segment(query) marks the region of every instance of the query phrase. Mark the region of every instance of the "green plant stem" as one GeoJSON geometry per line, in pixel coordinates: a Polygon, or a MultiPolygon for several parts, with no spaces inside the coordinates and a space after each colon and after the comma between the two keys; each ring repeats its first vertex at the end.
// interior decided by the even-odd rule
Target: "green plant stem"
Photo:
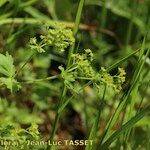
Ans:
{"type": "Polygon", "coordinates": [[[26,61],[16,72],[14,76],[15,78],[20,72],[26,65],[33,57],[35,54],[36,53],[32,53],[28,59],[26,61]]]}
{"type": "MultiPolygon", "coordinates": [[[[51,142],[54,138],[54,136],[56,132],[60,117],[60,113],[58,111],[61,106],[64,102],[66,94],[67,89],[65,85],[63,85],[63,88],[60,101],[59,102],[56,115],[52,130],[49,140],[50,138],[51,142]]],[[[84,1],[86,0],[80,0],[80,2],[78,8],[78,9],[76,17],[75,24],[73,32],[74,37],[75,37],[78,31],[80,21],[81,17],[82,10],[84,5],[84,1]]],[[[73,53],[73,52],[75,45],[72,45],[69,50],[68,58],[67,61],[67,65],[66,69],[68,69],[71,65],[71,56],[73,53]]],[[[48,145],[47,148],[47,150],[51,150],[52,146],[51,148],[51,145],[48,145]]]]}
{"type": "Polygon", "coordinates": [[[60,77],[60,75],[56,75],[54,76],[53,76],[45,78],[32,80],[20,82],[18,83],[25,84],[32,84],[33,83],[45,81],[55,79],[60,77]]]}
{"type": "MultiPolygon", "coordinates": [[[[81,16],[84,4],[85,0],[80,0],[78,8],[76,17],[75,22],[75,24],[73,32],[74,37],[76,38],[77,33],[78,31],[81,18],[81,16]]],[[[72,62],[71,61],[71,55],[74,53],[75,43],[70,47],[69,51],[68,58],[67,68],[70,66],[72,62]]]]}
{"type": "MultiPolygon", "coordinates": [[[[96,136],[96,132],[98,131],[98,128],[100,120],[101,113],[103,109],[105,97],[107,85],[105,83],[104,87],[103,96],[100,102],[100,107],[99,107],[97,115],[94,121],[94,123],[90,132],[90,134],[88,140],[95,140],[96,136]]],[[[87,145],[86,150],[92,150],[94,148],[94,144],[90,145],[87,145]]]]}
{"type": "Polygon", "coordinates": [[[84,77],[76,77],[76,79],[85,80],[92,80],[92,78],[84,77]]]}
{"type": "Polygon", "coordinates": [[[138,52],[139,52],[140,49],[137,50],[131,53],[124,57],[120,60],[115,63],[107,68],[107,71],[111,71],[113,69],[117,67],[121,64],[127,60],[131,57],[133,56],[138,52]]]}
{"type": "MultiPolygon", "coordinates": [[[[25,84],[31,84],[44,81],[52,80],[57,78],[61,78],[61,74],[57,74],[59,75],[56,75],[44,78],[32,80],[25,81],[21,81],[18,83],[25,84]]],[[[86,80],[92,80],[92,78],[91,78],[78,77],[75,79],[86,80]]],[[[80,91],[83,89],[81,88],[79,91],[80,91]]],[[[88,83],[88,85],[89,85],[89,84],[88,83]]]]}
{"type": "Polygon", "coordinates": [[[133,14],[131,17],[131,19],[128,26],[126,38],[125,43],[125,47],[127,50],[127,46],[130,44],[132,31],[133,27],[133,20],[132,22],[133,18],[133,14]]]}
{"type": "Polygon", "coordinates": [[[101,27],[104,28],[106,24],[107,11],[106,4],[106,0],[104,0],[102,8],[101,21],[101,27]]]}
{"type": "Polygon", "coordinates": [[[132,2],[131,13],[130,20],[127,31],[125,42],[125,48],[127,52],[128,49],[127,48],[131,41],[131,39],[133,27],[134,24],[133,23],[134,17],[136,13],[135,9],[136,7],[136,0],[132,2]]]}
{"type": "MultiPolygon", "coordinates": [[[[52,125],[52,130],[50,136],[48,140],[53,141],[55,135],[58,125],[60,117],[60,113],[58,111],[59,107],[62,105],[64,97],[66,94],[66,90],[67,90],[64,84],[63,87],[63,88],[60,101],[59,101],[56,114],[53,126],[52,125]]],[[[51,150],[52,146],[51,145],[47,145],[47,150],[51,150]]]]}
{"type": "MultiPolygon", "coordinates": [[[[55,21],[48,19],[50,20],[41,21],[37,19],[33,18],[9,18],[5,19],[2,19],[0,22],[0,26],[3,25],[10,24],[14,23],[15,26],[19,24],[38,24],[40,25],[42,23],[47,23],[50,25],[48,26],[55,27],[56,23],[60,23],[65,25],[67,27],[72,28],[76,25],[72,22],[62,21],[56,21],[55,19],[55,21]]],[[[85,30],[90,30],[91,27],[85,24],[81,23],[79,26],[80,29],[85,30]]]]}
{"type": "MultiPolygon", "coordinates": [[[[101,15],[101,21],[100,26],[101,24],[101,29],[105,28],[106,24],[107,14],[106,1],[108,0],[103,0],[102,10],[101,15]]],[[[102,34],[101,37],[99,38],[102,38],[102,34]]]]}
{"type": "MultiPolygon", "coordinates": [[[[69,102],[73,99],[74,95],[72,95],[69,99],[65,100],[65,102],[59,107],[58,112],[62,112],[69,102]]],[[[90,81],[87,83],[79,89],[78,93],[82,91],[85,87],[90,85],[91,83],[92,85],[92,81],[90,81]]]]}

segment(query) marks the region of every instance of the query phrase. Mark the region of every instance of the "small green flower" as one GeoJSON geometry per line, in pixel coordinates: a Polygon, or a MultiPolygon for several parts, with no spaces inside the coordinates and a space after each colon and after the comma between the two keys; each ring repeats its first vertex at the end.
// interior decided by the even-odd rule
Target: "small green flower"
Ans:
{"type": "Polygon", "coordinates": [[[36,44],[37,43],[37,39],[34,37],[30,39],[30,44],[36,44]]]}
{"type": "Polygon", "coordinates": [[[35,38],[31,38],[30,41],[30,48],[36,52],[36,51],[40,53],[46,52],[45,51],[43,47],[43,45],[42,45],[39,43],[38,43],[36,38],[34,37],[35,38]]]}
{"type": "Polygon", "coordinates": [[[62,26],[58,24],[57,24],[55,28],[51,28],[47,27],[47,29],[46,34],[40,36],[40,40],[39,43],[35,37],[30,39],[30,48],[40,53],[45,52],[44,47],[47,46],[51,47],[55,47],[58,52],[64,52],[66,48],[67,48],[71,45],[73,45],[75,41],[72,30],[68,28],[65,28],[62,24],[62,26]]]}
{"type": "Polygon", "coordinates": [[[94,82],[96,82],[98,88],[98,85],[106,84],[108,87],[112,87],[113,88],[115,92],[119,92],[122,88],[122,85],[125,81],[125,77],[126,73],[125,73],[124,69],[120,68],[118,68],[118,74],[113,76],[110,75],[104,67],[101,67],[101,69],[93,79],[94,79],[94,82]]]}
{"type": "Polygon", "coordinates": [[[64,50],[75,42],[75,39],[74,39],[72,30],[67,28],[57,28],[53,29],[50,29],[48,30],[46,35],[41,36],[41,38],[43,41],[44,44],[45,42],[48,46],[52,46],[55,47],[58,51],[63,52],[64,50]]]}
{"type": "Polygon", "coordinates": [[[93,77],[95,75],[95,71],[93,69],[91,65],[91,63],[93,59],[93,54],[91,50],[89,49],[85,49],[85,53],[81,54],[72,54],[72,56],[74,64],[76,64],[77,68],[78,75],[80,76],[89,77],[93,77]]]}

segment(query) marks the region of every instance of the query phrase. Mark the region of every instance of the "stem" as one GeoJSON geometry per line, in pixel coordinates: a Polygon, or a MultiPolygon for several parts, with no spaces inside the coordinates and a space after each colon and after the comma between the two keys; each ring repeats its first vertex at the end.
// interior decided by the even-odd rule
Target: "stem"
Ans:
{"type": "Polygon", "coordinates": [[[26,65],[33,57],[35,53],[32,53],[31,55],[21,67],[21,68],[18,69],[14,75],[15,78],[26,65]]]}
{"type": "Polygon", "coordinates": [[[85,80],[92,80],[92,78],[84,77],[76,77],[76,79],[85,80]]]}
{"type": "Polygon", "coordinates": [[[133,16],[132,14],[131,19],[128,26],[126,38],[125,43],[125,48],[127,49],[128,44],[130,44],[131,37],[133,26],[133,16]]]}
{"type": "MultiPolygon", "coordinates": [[[[60,117],[61,113],[58,112],[59,109],[64,102],[65,97],[67,89],[65,85],[63,85],[63,88],[60,101],[59,101],[56,115],[52,130],[49,140],[51,140],[51,142],[54,138],[54,136],[56,132],[60,117]]],[[[85,0],[80,0],[80,2],[78,8],[78,9],[76,17],[75,24],[73,32],[74,37],[75,37],[78,31],[80,20],[81,19],[81,15],[84,3],[85,0]]],[[[72,45],[69,50],[67,65],[66,69],[68,69],[71,65],[71,55],[73,54],[74,48],[75,45],[72,45]]],[[[47,148],[47,150],[51,150],[52,146],[51,148],[51,145],[48,145],[47,148]]]]}
{"type": "MultiPolygon", "coordinates": [[[[41,21],[37,19],[33,18],[5,18],[7,19],[3,19],[0,21],[0,25],[10,24],[14,23],[12,24],[15,24],[15,26],[21,24],[39,24],[39,25],[44,22],[48,23],[50,25],[48,26],[55,27],[55,24],[58,23],[65,24],[66,27],[72,28],[76,25],[72,22],[63,21],[59,21],[55,20],[55,21],[49,19],[44,21],[41,21]]],[[[83,30],[92,30],[96,28],[93,26],[91,26],[81,23],[79,26],[80,29],[83,30]]]]}
{"type": "Polygon", "coordinates": [[[136,5],[136,1],[133,1],[131,9],[131,13],[130,20],[127,31],[125,42],[125,48],[127,52],[127,47],[130,43],[132,34],[133,26],[134,14],[135,16],[136,10],[135,12],[136,5]]]}
{"type": "Polygon", "coordinates": [[[107,11],[106,4],[106,0],[104,0],[102,7],[101,21],[101,28],[104,28],[106,24],[107,11]]]}
{"type": "MultiPolygon", "coordinates": [[[[89,139],[87,140],[95,140],[96,138],[96,133],[97,133],[100,120],[102,110],[103,110],[105,98],[106,90],[107,86],[105,83],[104,88],[102,99],[101,98],[100,104],[97,115],[94,121],[94,123],[90,132],[89,139]]],[[[94,148],[95,144],[91,145],[88,145],[86,148],[86,150],[92,150],[94,148]]]]}
{"type": "Polygon", "coordinates": [[[55,79],[59,77],[61,75],[57,75],[53,76],[45,78],[33,80],[25,81],[19,83],[26,84],[31,84],[37,82],[45,81],[55,79]]]}
{"type": "MultiPolygon", "coordinates": [[[[102,29],[105,28],[106,24],[107,14],[106,1],[107,0],[104,0],[102,7],[101,21],[101,27],[102,29]]],[[[102,34],[101,37],[99,38],[102,38],[102,34]]]]}
{"type": "MultiPolygon", "coordinates": [[[[75,95],[72,95],[69,99],[65,100],[65,102],[61,105],[60,106],[58,110],[58,112],[62,112],[69,102],[73,99],[75,95]]],[[[87,86],[88,86],[93,83],[90,81],[88,82],[79,89],[78,94],[87,86]]]]}
{"type": "MultiPolygon", "coordinates": [[[[80,1],[77,12],[76,19],[75,20],[75,24],[73,32],[74,37],[76,38],[76,37],[79,27],[81,16],[83,7],[85,0],[80,0],[80,1]]],[[[67,69],[70,65],[71,63],[71,55],[74,53],[75,43],[70,47],[68,57],[67,69]]]]}

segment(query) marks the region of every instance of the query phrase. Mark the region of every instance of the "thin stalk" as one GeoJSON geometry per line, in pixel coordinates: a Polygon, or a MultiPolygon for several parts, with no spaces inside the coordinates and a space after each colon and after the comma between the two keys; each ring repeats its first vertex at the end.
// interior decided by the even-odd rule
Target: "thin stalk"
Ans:
{"type": "MultiPolygon", "coordinates": [[[[55,21],[49,19],[47,20],[41,21],[37,19],[33,18],[8,18],[4,19],[1,19],[0,23],[0,27],[2,25],[10,24],[14,23],[15,26],[21,24],[38,24],[40,25],[42,23],[47,23],[50,25],[48,26],[55,27],[56,23],[60,23],[65,25],[65,26],[70,28],[74,28],[75,24],[73,22],[63,21],[59,21],[55,20],[55,21]]],[[[92,30],[96,28],[82,23],[79,25],[79,28],[82,30],[92,30]]],[[[108,32],[104,30],[103,33],[109,34],[110,33],[106,33],[108,32]]]]}
{"type": "Polygon", "coordinates": [[[110,71],[118,66],[127,60],[131,57],[133,56],[138,52],[139,52],[140,49],[139,49],[135,51],[122,58],[123,59],[119,60],[115,63],[107,68],[107,71],[110,71]]]}
{"type": "MultiPolygon", "coordinates": [[[[81,18],[81,16],[84,4],[85,0],[80,0],[80,2],[78,8],[76,17],[75,22],[75,24],[73,32],[74,37],[76,38],[77,33],[78,31],[81,18]]],[[[75,47],[75,43],[70,47],[69,51],[68,58],[67,68],[70,66],[72,62],[71,61],[71,56],[74,52],[75,47]]]]}
{"type": "MultiPolygon", "coordinates": [[[[103,110],[105,97],[106,91],[107,86],[105,84],[104,87],[103,96],[100,102],[100,106],[98,110],[98,112],[93,125],[89,136],[88,140],[90,140],[94,141],[96,138],[96,132],[98,131],[99,121],[100,123],[100,118],[102,110],[103,110]]],[[[91,145],[87,145],[86,150],[92,150],[93,149],[95,145],[93,144],[91,145]]]]}
{"type": "MultiPolygon", "coordinates": [[[[53,141],[55,135],[58,125],[60,117],[60,113],[58,111],[59,108],[62,103],[64,97],[66,93],[66,88],[64,84],[63,87],[63,91],[62,92],[60,101],[59,101],[56,114],[53,126],[50,136],[48,140],[53,141]]],[[[51,145],[47,145],[47,150],[51,150],[52,146],[51,145]]]]}
{"type": "MultiPolygon", "coordinates": [[[[101,21],[100,26],[101,24],[101,29],[105,28],[106,24],[107,14],[106,1],[107,0],[103,0],[102,8],[101,17],[101,21]]],[[[102,34],[101,37],[99,38],[102,38],[102,34]]]]}
{"type": "MultiPolygon", "coordinates": [[[[51,140],[51,142],[54,138],[54,136],[56,132],[60,117],[61,114],[58,112],[60,111],[58,111],[61,106],[64,102],[66,95],[66,93],[67,89],[65,85],[63,85],[63,88],[60,101],[59,102],[56,115],[52,130],[49,140],[51,140]]],[[[80,2],[78,7],[77,16],[76,14],[75,24],[73,32],[74,37],[75,37],[78,31],[80,21],[83,7],[84,3],[85,0],[80,0],[80,2]]],[[[76,45],[74,45],[70,47],[67,61],[67,65],[66,69],[68,69],[71,65],[71,55],[73,54],[74,46],[76,45]]],[[[52,145],[48,145],[47,148],[47,150],[51,150],[52,147],[50,146],[52,145]]]]}
{"type": "Polygon", "coordinates": [[[90,134],[89,133],[89,127],[90,129],[89,124],[88,110],[87,108],[89,107],[87,106],[88,104],[84,96],[84,93],[82,96],[84,108],[83,107],[84,111],[84,117],[85,127],[86,135],[90,134]]]}
{"type": "Polygon", "coordinates": [[[76,77],[76,79],[85,80],[92,80],[94,78],[82,77],[76,77]]]}
{"type": "MultiPolygon", "coordinates": [[[[65,100],[65,102],[61,105],[60,106],[58,110],[59,113],[62,112],[69,102],[73,99],[74,95],[72,95],[69,99],[65,100]]],[[[86,87],[92,84],[92,81],[90,81],[88,82],[79,89],[78,94],[86,87]]]]}
{"type": "Polygon", "coordinates": [[[30,56],[22,66],[18,69],[14,75],[15,78],[20,72],[27,64],[33,57],[35,53],[32,53],[30,56]]]}
{"type": "Polygon", "coordinates": [[[20,82],[18,83],[25,84],[30,84],[38,82],[46,81],[55,79],[60,77],[60,75],[55,75],[53,76],[52,76],[45,78],[32,80],[20,82]]]}
{"type": "Polygon", "coordinates": [[[148,89],[150,85],[150,80],[149,80],[144,90],[144,92],[142,96],[141,100],[138,107],[136,114],[140,111],[142,104],[146,94],[148,91],[148,89]]]}
{"type": "Polygon", "coordinates": [[[133,20],[132,22],[133,18],[133,16],[132,14],[128,27],[126,36],[125,45],[126,50],[129,44],[130,44],[132,31],[133,29],[133,20]]]}
{"type": "Polygon", "coordinates": [[[136,1],[134,1],[132,2],[131,13],[130,20],[127,31],[125,42],[125,48],[127,51],[127,46],[130,44],[131,40],[132,32],[133,28],[133,24],[134,16],[136,13],[135,9],[136,5],[136,1]]]}

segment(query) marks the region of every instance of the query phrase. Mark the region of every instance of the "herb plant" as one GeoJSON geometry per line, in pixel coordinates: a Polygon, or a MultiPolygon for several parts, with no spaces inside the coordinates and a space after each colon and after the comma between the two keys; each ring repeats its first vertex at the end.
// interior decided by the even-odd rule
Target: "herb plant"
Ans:
{"type": "Polygon", "coordinates": [[[76,1],[72,0],[62,0],[61,4],[58,0],[45,0],[41,1],[33,0],[26,1],[22,0],[12,0],[14,1],[0,0],[0,7],[0,98],[0,149],[5,150],[33,150],[73,149],[99,150],[112,149],[125,149],[150,150],[149,133],[150,129],[149,118],[150,109],[149,100],[149,66],[150,37],[148,31],[150,26],[149,17],[149,0],[142,1],[138,0],[133,1],[113,0],[108,1],[104,0],[97,1],[83,0],[76,1]],[[48,144],[48,141],[60,141],[67,140],[85,140],[94,141],[92,144],[82,146],[73,144],[59,146],[48,144]]]}

